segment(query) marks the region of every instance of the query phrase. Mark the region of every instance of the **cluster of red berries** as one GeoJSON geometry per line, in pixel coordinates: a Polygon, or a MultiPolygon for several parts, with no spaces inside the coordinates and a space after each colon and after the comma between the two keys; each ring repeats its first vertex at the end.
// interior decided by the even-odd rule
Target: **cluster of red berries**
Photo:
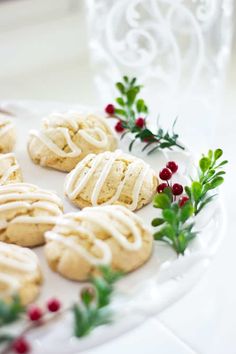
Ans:
{"type": "MultiPolygon", "coordinates": [[[[173,161],[169,161],[166,165],[166,167],[161,170],[159,174],[160,179],[167,182],[164,182],[158,185],[157,190],[158,194],[163,192],[165,188],[170,187],[175,198],[183,193],[183,187],[182,185],[178,183],[174,183],[172,186],[169,182],[169,181],[172,177],[174,173],[176,173],[178,169],[178,165],[173,161]]],[[[181,207],[190,199],[186,196],[182,196],[179,200],[179,206],[181,207]]]]}
{"type": "MultiPolygon", "coordinates": [[[[30,345],[27,340],[23,337],[18,337],[20,338],[15,339],[12,344],[12,349],[15,353],[22,354],[28,353],[30,350],[30,345]]],[[[35,322],[40,321],[42,318],[44,314],[43,310],[39,307],[35,305],[31,305],[33,306],[30,306],[27,312],[27,316],[30,321],[35,322]]],[[[58,299],[54,298],[53,298],[48,301],[46,305],[49,312],[56,312],[60,310],[61,306],[61,304],[58,299]]]]}
{"type": "MultiPolygon", "coordinates": [[[[105,107],[105,111],[108,115],[113,116],[115,113],[115,106],[113,104],[109,104],[105,107]]],[[[136,119],[135,124],[135,125],[141,129],[145,126],[145,119],[141,117],[140,117],[136,119]]],[[[122,121],[119,120],[116,124],[115,126],[115,130],[119,133],[121,133],[126,129],[123,126],[122,121]]]]}

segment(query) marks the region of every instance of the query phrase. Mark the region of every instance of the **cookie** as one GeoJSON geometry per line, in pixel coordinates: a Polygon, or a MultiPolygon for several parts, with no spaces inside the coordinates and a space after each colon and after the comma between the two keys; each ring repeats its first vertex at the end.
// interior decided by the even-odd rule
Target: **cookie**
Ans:
{"type": "Polygon", "coordinates": [[[28,151],[30,156],[34,163],[59,170],[69,172],[75,167],[77,163],[90,153],[94,153],[96,154],[105,151],[114,151],[117,146],[117,140],[112,129],[108,124],[106,119],[93,115],[83,116],[75,112],[69,112],[64,114],[55,113],[50,115],[48,118],[43,120],[42,130],[38,131],[34,130],[30,131],[30,135],[28,143],[28,151]]]}
{"type": "Polygon", "coordinates": [[[9,153],[5,154],[0,154],[0,185],[2,185],[12,183],[22,182],[24,180],[23,179],[20,167],[18,163],[14,154],[15,153],[9,153]]]}
{"type": "Polygon", "coordinates": [[[131,210],[136,210],[149,203],[155,193],[158,182],[156,175],[149,165],[142,160],[133,156],[126,154],[119,150],[112,152],[106,152],[96,155],[91,153],[74,168],[67,176],[65,184],[65,193],[72,203],[81,208],[89,206],[93,206],[115,204],[123,205],[127,207],[131,210]]]}
{"type": "Polygon", "coordinates": [[[40,287],[42,280],[42,276],[37,256],[30,250],[19,246],[7,244],[0,242],[0,299],[5,301],[9,301],[13,296],[19,296],[21,303],[25,305],[35,300],[39,293],[40,287]]]}
{"type": "Polygon", "coordinates": [[[0,187],[0,241],[17,244],[21,246],[32,247],[44,244],[44,233],[49,230],[54,226],[57,216],[62,215],[62,203],[59,197],[50,191],[43,190],[36,186],[31,184],[21,183],[11,184],[0,187]]]}
{"type": "Polygon", "coordinates": [[[15,145],[16,141],[16,134],[15,127],[11,119],[7,118],[5,115],[1,114],[0,115],[0,153],[7,153],[12,151],[15,145]]]}
{"type": "Polygon", "coordinates": [[[82,281],[87,279],[96,271],[98,266],[105,265],[109,265],[114,269],[127,273],[143,265],[149,258],[152,252],[153,238],[151,233],[140,218],[124,206],[113,205],[109,206],[86,208],[82,211],[75,213],[66,214],[59,218],[54,228],[45,234],[46,241],[45,252],[46,258],[51,268],[65,277],[70,279],[82,281]]]}

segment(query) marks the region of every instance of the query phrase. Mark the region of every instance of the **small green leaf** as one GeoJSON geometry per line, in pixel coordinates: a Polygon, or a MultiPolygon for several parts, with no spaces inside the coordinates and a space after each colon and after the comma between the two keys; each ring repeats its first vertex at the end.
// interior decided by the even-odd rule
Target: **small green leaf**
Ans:
{"type": "Polygon", "coordinates": [[[135,77],[131,79],[130,84],[132,87],[134,85],[137,79],[135,77]]]}
{"type": "Polygon", "coordinates": [[[157,241],[162,240],[164,236],[163,235],[162,233],[158,231],[159,232],[155,232],[153,235],[153,238],[157,241]]]}
{"type": "Polygon", "coordinates": [[[224,182],[224,178],[220,176],[217,176],[217,177],[213,179],[210,183],[210,189],[212,189],[216,188],[222,184],[224,182]]]}
{"type": "Polygon", "coordinates": [[[127,93],[127,99],[128,105],[130,105],[131,106],[134,102],[137,95],[139,91],[140,90],[136,87],[132,87],[134,88],[129,89],[127,93]]]}
{"type": "Polygon", "coordinates": [[[191,187],[192,195],[193,197],[196,202],[199,201],[199,200],[201,196],[202,190],[202,186],[200,182],[196,181],[195,181],[193,182],[192,183],[191,187]]]}
{"type": "Polygon", "coordinates": [[[180,208],[180,219],[182,223],[183,223],[193,215],[194,209],[192,203],[189,201],[187,201],[184,205],[184,206],[180,208]]]}
{"type": "Polygon", "coordinates": [[[120,115],[121,115],[125,117],[126,117],[126,111],[122,109],[115,108],[115,114],[119,116],[120,115]]]}
{"type": "Polygon", "coordinates": [[[124,85],[120,82],[118,82],[116,83],[116,87],[120,92],[120,93],[124,94],[125,93],[125,89],[124,85]]]}
{"type": "Polygon", "coordinates": [[[211,150],[208,151],[208,156],[211,161],[213,156],[213,151],[211,150]]]}
{"type": "Polygon", "coordinates": [[[152,221],[152,226],[156,227],[157,226],[161,225],[165,222],[164,219],[160,218],[154,218],[152,221]]]}
{"type": "Polygon", "coordinates": [[[179,234],[178,239],[179,248],[178,249],[179,253],[184,254],[184,250],[185,251],[188,244],[188,242],[186,238],[184,233],[183,232],[179,234]]]}
{"type": "Polygon", "coordinates": [[[154,201],[153,199],[154,205],[154,207],[162,209],[166,209],[170,207],[171,206],[171,202],[169,197],[166,194],[162,193],[160,194],[156,194],[154,197],[154,201]]]}
{"type": "Polygon", "coordinates": [[[216,149],[214,152],[214,159],[215,161],[219,159],[223,154],[223,153],[222,149],[216,149]]]}
{"type": "Polygon", "coordinates": [[[225,160],[221,162],[217,167],[220,167],[228,163],[228,160],[225,160]]]}
{"type": "Polygon", "coordinates": [[[139,113],[145,112],[145,103],[143,99],[138,99],[136,103],[136,108],[139,113]]]}
{"type": "Polygon", "coordinates": [[[175,237],[175,233],[173,228],[169,225],[165,225],[165,226],[161,228],[158,232],[155,232],[153,236],[155,240],[162,240],[163,238],[167,238],[171,240],[175,237]]]}
{"type": "Polygon", "coordinates": [[[215,177],[223,175],[227,174],[226,173],[225,171],[221,171],[217,172],[214,176],[215,177]]]}
{"type": "Polygon", "coordinates": [[[80,294],[81,298],[82,301],[84,305],[88,307],[91,304],[95,297],[95,293],[93,288],[91,287],[86,287],[82,289],[80,294]]]}
{"type": "Polygon", "coordinates": [[[165,209],[162,214],[165,221],[171,224],[174,224],[176,221],[176,215],[173,210],[169,209],[165,209]]]}
{"type": "Polygon", "coordinates": [[[125,103],[122,97],[118,97],[117,99],[116,97],[116,101],[120,106],[124,107],[122,106],[125,106],[125,103]]]}
{"type": "Polygon", "coordinates": [[[190,187],[186,186],[185,185],[185,189],[184,187],[186,194],[187,194],[190,199],[191,197],[191,191],[190,187]]]}
{"type": "Polygon", "coordinates": [[[172,202],[173,197],[173,193],[171,188],[170,187],[166,187],[165,189],[164,187],[163,193],[167,195],[172,202]]]}
{"type": "Polygon", "coordinates": [[[129,82],[129,80],[127,76],[123,76],[123,80],[127,83],[129,82]]]}
{"type": "Polygon", "coordinates": [[[170,225],[165,225],[164,228],[163,226],[159,232],[164,236],[162,237],[168,237],[166,238],[173,239],[175,236],[175,232],[174,228],[170,225]]]}
{"type": "Polygon", "coordinates": [[[202,172],[206,172],[209,168],[211,165],[211,160],[207,157],[202,157],[199,162],[199,166],[202,172]]]}

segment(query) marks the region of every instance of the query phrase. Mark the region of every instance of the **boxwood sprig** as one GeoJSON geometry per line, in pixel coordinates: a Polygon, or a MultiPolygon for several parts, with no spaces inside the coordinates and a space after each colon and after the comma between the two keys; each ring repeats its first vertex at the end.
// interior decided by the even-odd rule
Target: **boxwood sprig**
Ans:
{"type": "Polygon", "coordinates": [[[19,297],[15,296],[11,301],[7,302],[0,300],[0,328],[6,325],[19,320],[24,320],[24,324],[23,329],[20,334],[16,336],[1,329],[0,338],[0,348],[3,344],[4,347],[1,352],[3,354],[7,354],[12,350],[18,352],[17,347],[24,348],[24,353],[28,353],[30,350],[30,345],[25,337],[30,331],[37,327],[42,326],[57,319],[60,316],[69,311],[73,313],[74,321],[73,332],[76,337],[83,337],[87,335],[95,328],[101,325],[109,323],[112,321],[112,313],[109,306],[114,292],[115,282],[122,277],[121,272],[116,272],[107,267],[99,267],[100,275],[94,277],[90,279],[90,284],[83,287],[80,293],[80,302],[77,302],[61,311],[59,311],[61,306],[59,300],[54,300],[58,304],[57,309],[48,309],[52,314],[40,312],[40,316],[33,318],[30,309],[34,308],[37,311],[41,309],[35,305],[33,305],[28,308],[22,305],[21,305],[19,297]]]}
{"type": "Polygon", "coordinates": [[[149,111],[148,107],[144,99],[139,97],[139,94],[142,88],[142,85],[137,84],[137,79],[124,76],[122,81],[116,83],[116,87],[119,92],[120,96],[116,98],[116,105],[108,104],[105,109],[107,114],[118,119],[115,129],[121,134],[121,139],[128,133],[133,133],[133,138],[129,146],[129,150],[131,151],[135,142],[139,140],[144,143],[143,151],[150,147],[148,150],[148,155],[158,150],[168,148],[170,149],[175,146],[181,149],[185,148],[178,143],[178,134],[174,131],[176,120],[173,125],[171,132],[165,131],[161,128],[159,128],[154,132],[149,129],[146,124],[149,111]]]}
{"type": "Polygon", "coordinates": [[[185,191],[187,195],[182,195],[183,191],[183,187],[177,183],[173,184],[170,180],[178,169],[178,165],[173,161],[167,163],[166,166],[159,174],[160,179],[166,182],[160,184],[157,189],[158,193],[154,196],[153,205],[155,207],[161,209],[161,216],[152,220],[152,226],[159,228],[153,235],[155,240],[161,240],[168,243],[178,254],[183,254],[188,246],[190,241],[196,237],[197,233],[194,228],[195,224],[195,217],[208,203],[212,201],[216,194],[210,193],[224,182],[223,175],[226,173],[221,168],[229,162],[227,160],[219,161],[223,154],[222,149],[216,149],[215,151],[209,150],[207,155],[202,156],[198,164],[199,168],[198,179],[191,182],[190,186],[185,186],[185,191]]]}
{"type": "Polygon", "coordinates": [[[88,335],[94,328],[104,324],[110,323],[112,320],[112,314],[110,310],[108,304],[109,306],[114,290],[114,285],[118,279],[120,279],[122,275],[120,272],[116,272],[107,267],[101,267],[101,276],[98,276],[91,278],[91,285],[82,289],[81,294],[81,303],[74,305],[72,309],[74,316],[74,333],[76,337],[82,337],[88,335]]]}
{"type": "Polygon", "coordinates": [[[190,186],[185,186],[185,191],[191,200],[194,206],[194,214],[197,215],[208,203],[212,201],[216,194],[211,194],[210,191],[212,191],[221,185],[224,181],[223,175],[225,175],[225,171],[222,170],[223,166],[229,162],[227,160],[219,161],[223,154],[222,149],[216,149],[215,151],[209,150],[207,155],[203,155],[199,162],[199,168],[198,179],[193,181],[190,186]]]}

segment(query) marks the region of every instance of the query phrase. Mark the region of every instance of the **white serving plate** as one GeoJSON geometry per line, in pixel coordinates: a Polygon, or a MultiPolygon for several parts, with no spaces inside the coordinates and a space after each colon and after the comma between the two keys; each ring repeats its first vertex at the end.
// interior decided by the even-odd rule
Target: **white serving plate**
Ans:
{"type": "MultiPolygon", "coordinates": [[[[83,339],[73,338],[73,332],[72,317],[70,313],[65,314],[59,321],[33,331],[27,336],[32,344],[34,354],[62,353],[67,354],[77,353],[94,347],[116,337],[142,323],[149,317],[158,313],[182,297],[190,290],[203,275],[212,258],[219,244],[224,231],[225,219],[219,199],[215,199],[196,220],[196,228],[200,233],[191,244],[185,255],[178,257],[167,245],[156,241],[151,259],[141,268],[123,278],[117,285],[117,294],[112,303],[116,319],[112,325],[99,327],[93,331],[91,335],[83,339]]],[[[80,106],[49,102],[45,103],[22,101],[20,102],[6,102],[2,105],[16,115],[15,121],[17,128],[18,139],[16,149],[16,156],[22,168],[25,182],[33,183],[45,188],[56,192],[63,199],[65,212],[76,210],[63,195],[63,185],[66,174],[34,165],[29,158],[26,147],[28,131],[33,128],[40,128],[41,118],[52,111],[64,111],[70,109],[86,112],[94,112],[95,110],[80,106]]],[[[78,298],[79,290],[83,284],[70,281],[63,278],[49,269],[43,256],[43,246],[33,249],[39,256],[44,275],[44,282],[38,303],[42,304],[49,298],[56,295],[61,301],[65,307],[78,298]]],[[[174,160],[179,164],[179,169],[174,181],[184,183],[188,182],[189,176],[195,173],[193,156],[187,151],[161,151],[148,156],[140,151],[140,144],[136,144],[133,149],[132,154],[141,157],[152,166],[157,173],[170,160],[174,160]]],[[[137,212],[143,219],[149,225],[153,217],[157,216],[158,210],[149,205],[137,212]]],[[[120,148],[127,151],[129,137],[120,143],[120,148]]],[[[13,331],[17,331],[18,327],[13,325],[13,331]]]]}

